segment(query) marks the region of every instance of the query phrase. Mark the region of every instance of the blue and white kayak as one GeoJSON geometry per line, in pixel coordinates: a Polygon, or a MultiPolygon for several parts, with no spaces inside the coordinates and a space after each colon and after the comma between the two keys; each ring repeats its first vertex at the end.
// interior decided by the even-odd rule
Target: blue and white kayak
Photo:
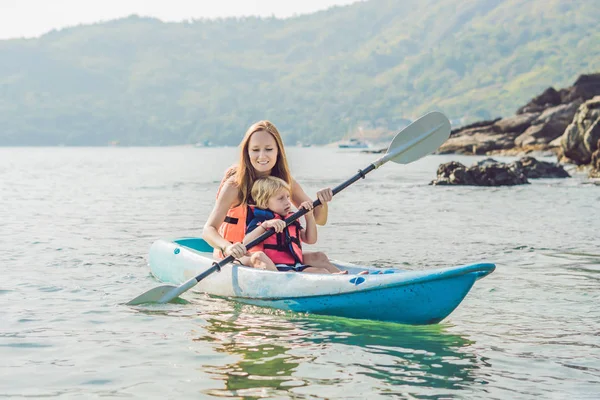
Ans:
{"type": "MultiPolygon", "coordinates": [[[[445,318],[460,304],[476,281],[494,271],[495,264],[484,263],[421,271],[410,271],[387,268],[371,268],[338,261],[332,261],[338,268],[349,271],[349,275],[264,271],[231,263],[199,282],[192,290],[230,299],[243,303],[297,312],[414,324],[436,324],[445,318]],[[356,275],[366,269],[371,272],[367,275],[356,275]]],[[[204,240],[196,238],[185,238],[173,240],[157,240],[150,248],[149,263],[153,275],[162,282],[178,285],[210,268],[215,261],[212,256],[213,249],[204,240]]]]}

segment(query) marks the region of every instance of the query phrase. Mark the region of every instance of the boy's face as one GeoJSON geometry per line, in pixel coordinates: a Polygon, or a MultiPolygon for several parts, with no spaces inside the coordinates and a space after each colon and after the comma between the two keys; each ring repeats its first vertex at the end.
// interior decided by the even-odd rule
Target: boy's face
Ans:
{"type": "Polygon", "coordinates": [[[290,198],[290,193],[285,189],[279,189],[274,195],[269,198],[267,205],[270,210],[274,212],[283,216],[287,215],[291,210],[292,204],[290,198]]]}

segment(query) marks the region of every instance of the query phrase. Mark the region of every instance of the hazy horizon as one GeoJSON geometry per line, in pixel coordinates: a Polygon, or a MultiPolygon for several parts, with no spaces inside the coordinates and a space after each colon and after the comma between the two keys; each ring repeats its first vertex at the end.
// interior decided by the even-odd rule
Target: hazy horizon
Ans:
{"type": "Polygon", "coordinates": [[[20,38],[32,38],[41,36],[47,32],[84,24],[90,24],[122,18],[134,14],[147,17],[153,17],[168,22],[182,21],[191,19],[254,16],[273,16],[283,18],[312,13],[333,7],[351,4],[360,0],[296,0],[283,2],[276,0],[257,0],[253,1],[235,0],[223,0],[219,2],[205,1],[190,2],[186,0],[172,0],[168,2],[157,0],[111,0],[82,2],[78,0],[58,0],[51,2],[39,0],[3,0],[0,4],[0,40],[20,38]]]}

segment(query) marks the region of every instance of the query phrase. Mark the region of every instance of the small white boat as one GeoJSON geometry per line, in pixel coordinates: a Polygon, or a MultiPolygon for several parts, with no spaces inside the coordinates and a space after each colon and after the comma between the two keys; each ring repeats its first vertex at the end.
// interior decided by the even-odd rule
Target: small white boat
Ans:
{"type": "Polygon", "coordinates": [[[369,146],[370,145],[366,142],[359,139],[353,138],[348,139],[348,140],[338,143],[338,147],[341,148],[348,148],[355,149],[368,148],[369,146]]]}

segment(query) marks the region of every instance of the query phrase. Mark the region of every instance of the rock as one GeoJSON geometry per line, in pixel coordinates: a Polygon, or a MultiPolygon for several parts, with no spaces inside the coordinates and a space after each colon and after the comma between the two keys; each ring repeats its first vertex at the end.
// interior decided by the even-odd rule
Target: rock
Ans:
{"type": "Polygon", "coordinates": [[[570,125],[569,124],[561,138],[561,148],[564,156],[567,160],[579,165],[589,164],[591,161],[591,156],[598,148],[597,144],[600,139],[600,96],[597,96],[592,99],[585,102],[580,106],[570,125]]]}
{"type": "Polygon", "coordinates": [[[589,173],[589,177],[592,178],[600,178],[600,140],[598,140],[596,148],[598,148],[594,152],[591,157],[591,165],[592,167],[589,173]]]}
{"type": "Polygon", "coordinates": [[[456,135],[463,131],[468,130],[475,128],[480,128],[494,125],[495,123],[501,119],[502,118],[497,118],[493,120],[486,120],[477,122],[464,126],[460,128],[451,130],[451,136],[456,135]]]}
{"type": "Polygon", "coordinates": [[[475,163],[473,166],[481,167],[483,166],[487,166],[500,163],[498,161],[492,158],[486,158],[475,163]]]}
{"type": "MultiPolygon", "coordinates": [[[[488,121],[477,122],[452,131],[450,139],[439,148],[438,153],[443,154],[453,153],[464,154],[523,154],[529,152],[546,152],[565,153],[563,147],[567,148],[564,160],[568,160],[573,156],[577,163],[588,162],[595,146],[595,141],[590,142],[587,150],[578,149],[578,138],[569,136],[568,146],[563,146],[561,137],[565,135],[581,105],[600,94],[600,73],[586,75],[581,75],[571,87],[558,90],[550,87],[518,110],[515,116],[488,121]]],[[[572,136],[582,136],[573,131],[572,136]]],[[[590,139],[594,139],[593,134],[590,139]]]]}
{"type": "Polygon", "coordinates": [[[559,164],[555,163],[540,161],[532,157],[524,157],[508,165],[514,164],[517,168],[521,169],[528,179],[547,178],[566,178],[570,176],[566,170],[559,164]]]}
{"type": "Polygon", "coordinates": [[[572,120],[581,102],[575,100],[574,102],[553,107],[547,109],[539,115],[525,131],[515,139],[515,145],[519,147],[523,147],[535,145],[547,145],[562,135],[569,124],[572,120]]]}
{"type": "Polygon", "coordinates": [[[538,112],[543,110],[546,108],[557,105],[561,103],[561,94],[552,87],[550,87],[541,94],[539,96],[535,97],[526,105],[517,110],[516,114],[522,114],[532,112],[538,112]]]}
{"type": "Polygon", "coordinates": [[[519,147],[529,146],[539,144],[547,144],[558,137],[562,135],[567,125],[553,122],[535,125],[530,126],[527,130],[515,139],[514,144],[519,147]]]}
{"type": "Polygon", "coordinates": [[[476,185],[476,183],[464,165],[458,162],[452,161],[452,162],[441,164],[438,168],[437,172],[438,178],[430,183],[433,185],[476,185]]]}
{"type": "Polygon", "coordinates": [[[453,153],[466,154],[486,154],[491,151],[510,148],[514,146],[514,139],[506,134],[500,132],[499,128],[494,125],[489,125],[462,130],[459,135],[451,136],[437,151],[438,154],[449,154],[453,153]]]}
{"type": "Polygon", "coordinates": [[[539,161],[532,157],[524,157],[519,160],[512,163],[502,163],[490,158],[479,161],[468,168],[462,164],[454,161],[442,164],[438,167],[436,179],[430,182],[430,185],[462,185],[485,186],[509,186],[529,183],[528,179],[547,178],[565,178],[570,176],[563,167],[555,163],[539,161]]]}
{"type": "Polygon", "coordinates": [[[578,99],[583,102],[588,100],[600,94],[600,73],[596,73],[592,74],[584,74],[578,77],[573,86],[559,91],[562,103],[569,103],[578,99]]]}
{"type": "Polygon", "coordinates": [[[558,156],[560,152],[558,147],[560,143],[554,146],[550,144],[543,144],[523,145],[525,146],[501,150],[496,150],[486,153],[487,155],[494,156],[492,155],[510,156],[528,155],[540,157],[547,157],[558,156]]]}
{"type": "Polygon", "coordinates": [[[534,121],[540,116],[541,112],[536,112],[534,113],[527,113],[516,115],[512,117],[504,118],[496,122],[495,124],[501,132],[511,134],[517,136],[524,132],[532,123],[534,121]]]}
{"type": "Polygon", "coordinates": [[[454,184],[461,184],[465,185],[472,184],[474,183],[469,179],[470,177],[466,172],[466,167],[462,164],[458,162],[453,161],[440,165],[437,170],[438,179],[446,179],[454,184]]]}
{"type": "Polygon", "coordinates": [[[481,166],[474,165],[468,168],[462,164],[455,161],[439,165],[437,172],[438,177],[429,184],[434,185],[461,185],[484,186],[508,186],[529,183],[522,171],[506,164],[489,162],[481,166]]]}
{"type": "Polygon", "coordinates": [[[509,186],[529,183],[527,178],[522,171],[517,168],[513,168],[513,166],[501,163],[479,167],[471,167],[472,173],[477,183],[483,186],[509,186]]]}
{"type": "Polygon", "coordinates": [[[570,103],[562,104],[554,107],[548,108],[542,112],[539,116],[532,124],[540,124],[547,123],[553,121],[565,123],[565,127],[571,122],[579,107],[582,103],[582,101],[577,100],[570,103]]]}

